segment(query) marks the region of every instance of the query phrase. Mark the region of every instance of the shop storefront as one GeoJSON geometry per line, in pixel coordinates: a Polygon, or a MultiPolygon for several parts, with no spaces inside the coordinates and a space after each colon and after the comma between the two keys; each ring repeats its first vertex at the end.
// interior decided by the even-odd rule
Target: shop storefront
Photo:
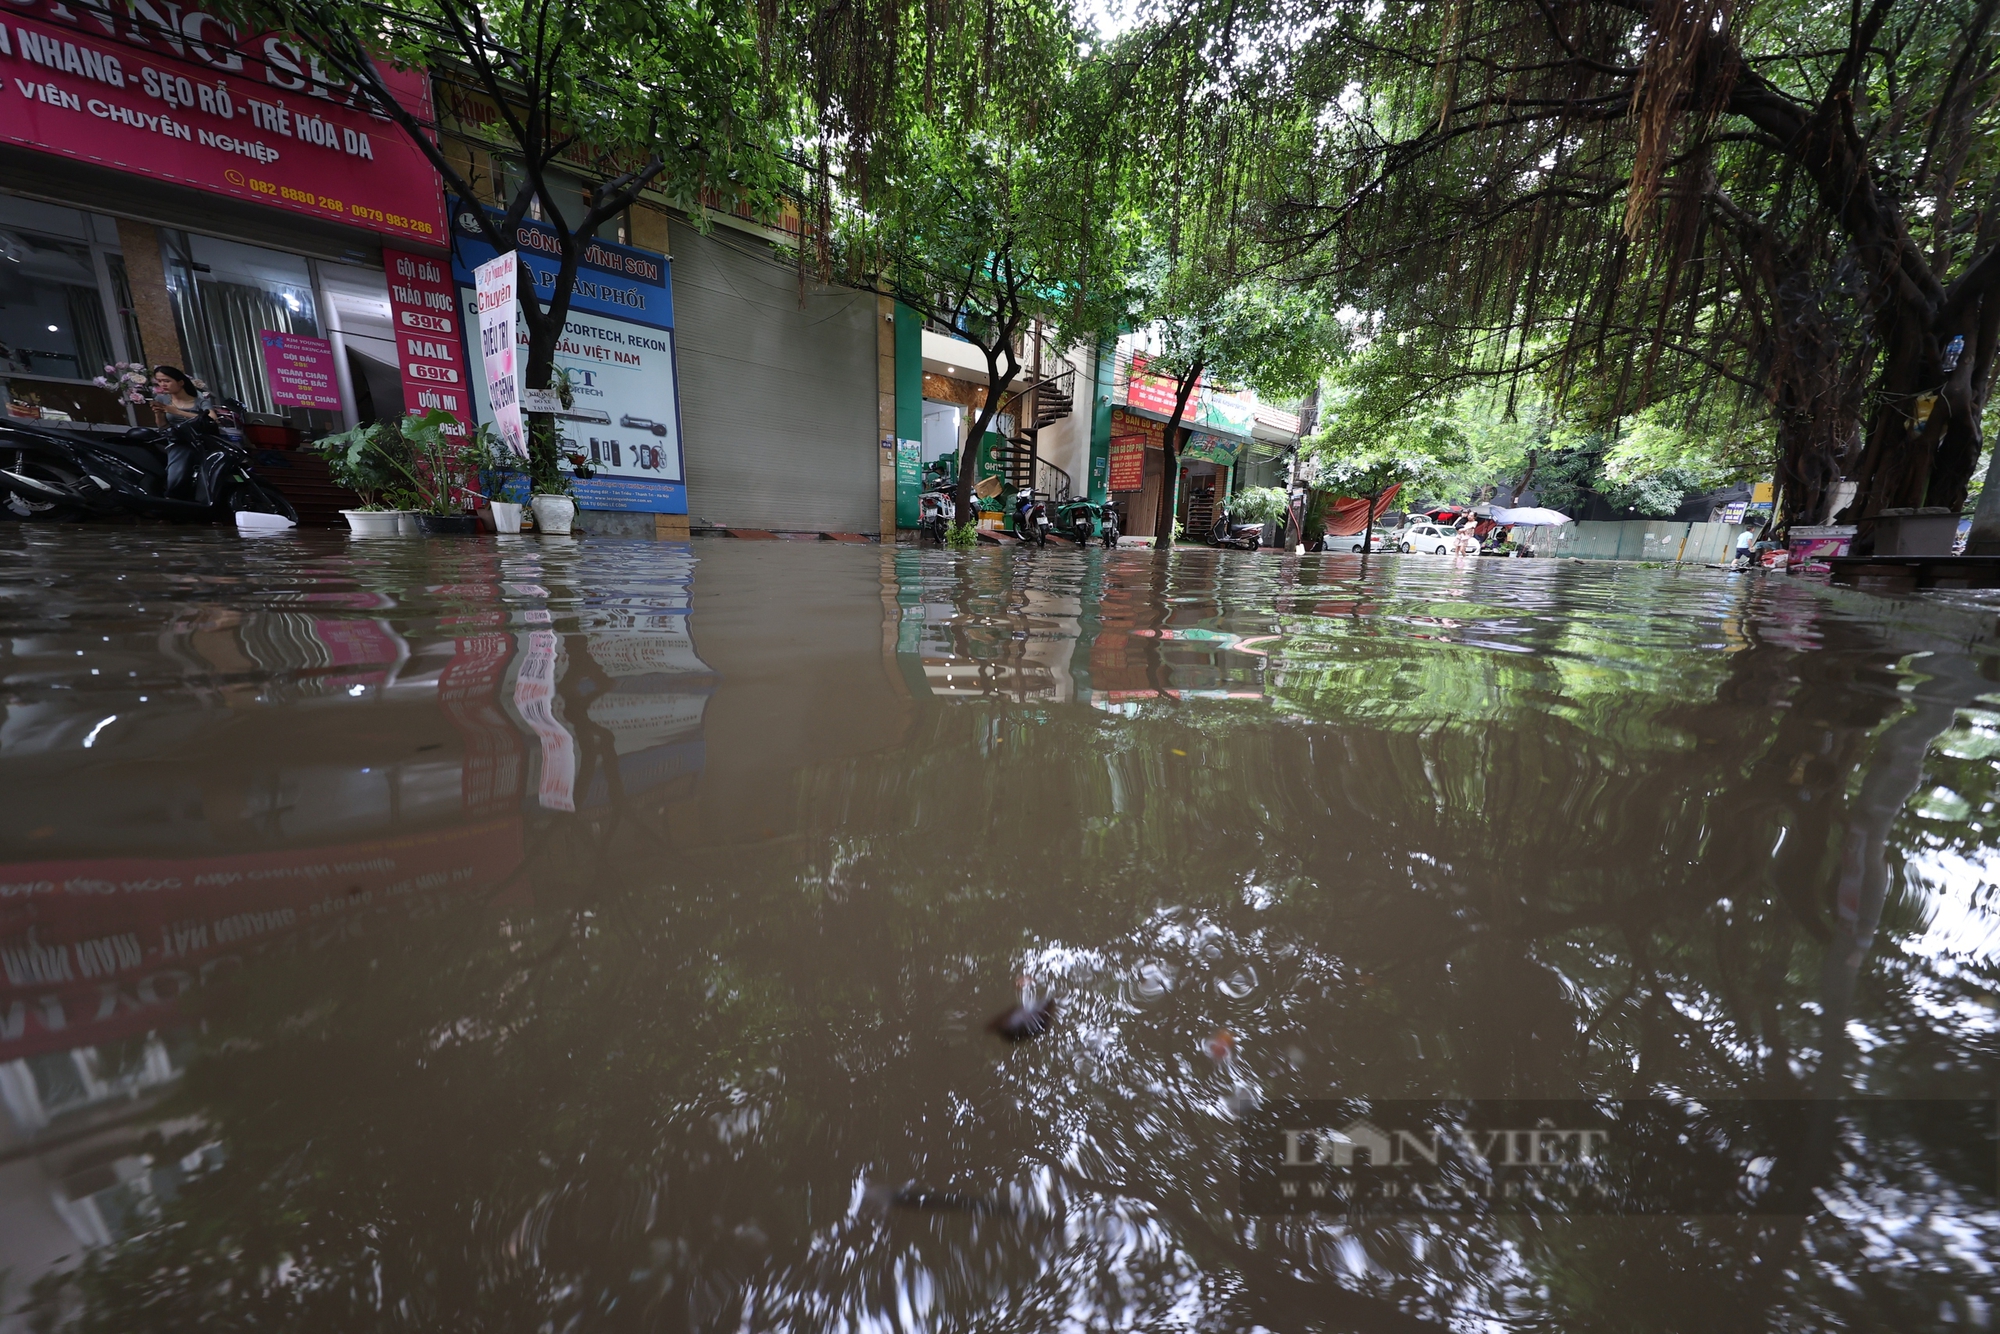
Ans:
{"type": "MultiPolygon", "coordinates": [[[[678,388],[670,262],[665,255],[603,240],[592,240],[581,258],[554,367],[568,385],[571,400],[554,414],[565,457],[582,459],[589,475],[572,483],[580,509],[601,514],[686,516],[688,507],[678,388]]],[[[454,201],[452,269],[458,288],[458,309],[467,329],[478,327],[473,270],[495,256],[480,234],[473,205],[454,201]]],[[[532,220],[520,223],[514,240],[536,281],[536,297],[544,303],[555,293],[560,253],[555,230],[532,220]]],[[[473,377],[473,406],[480,421],[492,419],[483,375],[473,377]]],[[[525,361],[526,325],[517,323],[517,340],[525,361]]]]}
{"type": "MultiPolygon", "coordinates": [[[[277,37],[249,36],[210,11],[134,3],[127,11],[29,0],[12,6],[0,26],[0,394],[8,414],[119,429],[152,422],[152,410],[95,383],[113,366],[176,365],[248,411],[258,443],[281,446],[412,407],[385,265],[397,256],[442,257],[446,226],[437,174],[399,127],[358,107],[344,90],[312,81],[304,52],[277,37]]],[[[407,107],[429,118],[428,80],[418,71],[390,71],[384,78],[407,107]]]]}
{"type": "MultiPolygon", "coordinates": [[[[1205,534],[1233,492],[1247,485],[1268,485],[1268,456],[1297,441],[1297,417],[1259,403],[1253,395],[1226,393],[1202,381],[1184,409],[1174,497],[1175,518],[1192,538],[1205,534]]],[[[1144,374],[1145,359],[1142,354],[1125,363],[1132,368],[1118,386],[1120,402],[1111,412],[1107,483],[1124,532],[1136,536],[1153,536],[1165,477],[1164,430],[1174,410],[1176,387],[1172,382],[1144,374]]]]}

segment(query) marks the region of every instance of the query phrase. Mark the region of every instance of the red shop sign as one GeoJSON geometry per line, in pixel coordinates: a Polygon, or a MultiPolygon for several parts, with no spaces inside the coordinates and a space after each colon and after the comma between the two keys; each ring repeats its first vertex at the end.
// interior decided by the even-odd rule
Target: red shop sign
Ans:
{"type": "Polygon", "coordinates": [[[1109,443],[1109,464],[1108,489],[1115,492],[1137,491],[1143,489],[1145,452],[1147,445],[1146,436],[1136,435],[1113,436],[1109,443]]]}
{"type": "MultiPolygon", "coordinates": [[[[1136,354],[1132,358],[1126,401],[1131,408],[1154,412],[1166,417],[1172,416],[1178,392],[1176,381],[1146,374],[1149,358],[1136,354]]],[[[1205,376],[1190,393],[1184,412],[1184,419],[1191,425],[1197,415],[1196,408],[1205,384],[1205,376]]]]}
{"type": "MultiPolygon", "coordinates": [[[[132,0],[114,10],[108,0],[8,0],[0,19],[0,141],[436,246],[446,245],[441,184],[434,168],[398,125],[357,105],[355,90],[330,83],[300,46],[273,34],[240,38],[236,26],[204,10],[132,0]]],[[[382,68],[383,81],[399,102],[427,123],[431,117],[429,83],[424,71],[382,68]]]]}
{"type": "Polygon", "coordinates": [[[448,264],[442,260],[386,248],[383,253],[405,403],[419,413],[441,408],[457,418],[462,433],[470,417],[457,304],[448,264]]]}

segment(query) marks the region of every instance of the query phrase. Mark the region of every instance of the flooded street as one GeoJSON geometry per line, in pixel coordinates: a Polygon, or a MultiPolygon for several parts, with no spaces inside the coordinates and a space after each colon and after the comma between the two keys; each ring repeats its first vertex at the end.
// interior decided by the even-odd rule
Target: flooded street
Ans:
{"type": "Polygon", "coordinates": [[[0,1259],[9,1329],[66,1319],[85,1329],[564,1330],[1900,1330],[1993,1327],[2000,1237],[1989,1104],[1999,1076],[2000,640],[1993,609],[1874,597],[1783,578],[1595,563],[1078,551],[952,553],[836,543],[354,539],[11,526],[2,533],[0,1259]],[[1657,1195],[1648,1209],[1289,1210],[1255,1204],[1239,1183],[1247,1126],[1357,1126],[1377,1103],[1435,1099],[1666,1104],[1806,1100],[1798,1125],[1747,1162],[1739,1209],[1657,1195]],[[1023,979],[1057,1005],[1046,1032],[1014,1044],[988,1031],[1023,979]],[[1814,1113],[1837,1099],[1889,1100],[1878,1118],[1814,1113]]]}

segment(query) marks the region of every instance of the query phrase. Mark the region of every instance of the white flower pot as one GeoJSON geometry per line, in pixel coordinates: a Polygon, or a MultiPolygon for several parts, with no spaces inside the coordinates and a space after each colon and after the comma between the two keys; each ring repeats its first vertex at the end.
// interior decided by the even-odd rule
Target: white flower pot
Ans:
{"type": "Polygon", "coordinates": [[[395,536],[401,534],[405,511],[342,510],[354,535],[377,536],[395,536]]]}
{"type": "Polygon", "coordinates": [[[554,535],[568,535],[571,531],[576,509],[575,501],[571,496],[536,494],[531,499],[537,530],[543,533],[554,535]]]}
{"type": "Polygon", "coordinates": [[[412,511],[399,511],[399,534],[403,536],[415,537],[422,536],[422,531],[417,521],[417,514],[412,511]]]}
{"type": "Polygon", "coordinates": [[[494,501],[489,506],[495,532],[501,534],[516,534],[521,533],[522,505],[518,503],[494,501]]]}

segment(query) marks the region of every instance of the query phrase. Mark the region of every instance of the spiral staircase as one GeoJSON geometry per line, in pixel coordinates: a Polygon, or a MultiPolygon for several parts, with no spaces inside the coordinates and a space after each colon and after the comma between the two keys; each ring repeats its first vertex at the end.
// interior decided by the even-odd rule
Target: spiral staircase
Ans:
{"type": "Polygon", "coordinates": [[[1031,488],[1048,494],[1051,505],[1059,505],[1071,497],[1071,480],[1066,471],[1039,458],[1039,433],[1070,415],[1074,409],[1075,371],[1072,366],[1053,376],[1041,377],[1017,392],[1002,411],[1010,411],[1021,425],[1002,445],[996,455],[1004,463],[1006,484],[1012,491],[1031,488]]]}

